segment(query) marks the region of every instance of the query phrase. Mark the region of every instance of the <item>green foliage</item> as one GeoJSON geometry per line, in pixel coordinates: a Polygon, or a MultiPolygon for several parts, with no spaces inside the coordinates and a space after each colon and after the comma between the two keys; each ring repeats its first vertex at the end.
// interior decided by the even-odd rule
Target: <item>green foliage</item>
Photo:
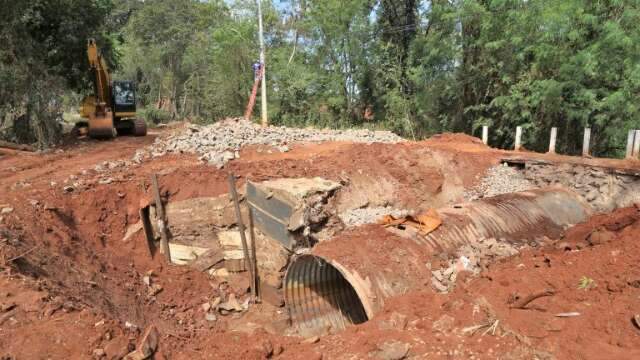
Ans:
{"type": "Polygon", "coordinates": [[[596,287],[597,286],[594,280],[593,279],[586,276],[582,276],[579,281],[578,285],[578,289],[583,290],[588,290],[596,287]]]}
{"type": "Polygon", "coordinates": [[[99,40],[104,48],[105,57],[112,62],[116,58],[111,51],[109,38],[102,33],[104,21],[111,10],[111,2],[107,0],[55,0],[12,1],[2,0],[0,4],[0,69],[0,136],[12,141],[27,142],[36,142],[43,147],[56,142],[60,137],[61,128],[58,122],[61,118],[63,103],[63,95],[70,90],[80,91],[89,88],[89,76],[86,52],[86,43],[89,36],[99,40]]]}
{"type": "Polygon", "coordinates": [[[150,125],[155,125],[169,122],[171,119],[171,114],[163,109],[158,109],[154,107],[146,107],[148,108],[138,109],[137,116],[145,120],[146,123],[150,125]]]}
{"type": "MultiPolygon", "coordinates": [[[[597,155],[618,156],[624,151],[627,130],[640,127],[640,26],[640,0],[594,2],[585,0],[466,0],[444,1],[395,0],[277,0],[263,0],[269,113],[272,123],[294,126],[387,128],[410,138],[422,138],[442,131],[461,131],[478,135],[482,124],[491,126],[490,144],[504,148],[513,146],[515,126],[524,127],[524,146],[533,150],[545,151],[550,127],[559,127],[558,152],[573,154],[580,151],[584,126],[592,127],[593,152],[597,155]]],[[[97,37],[119,77],[137,80],[140,105],[148,119],[186,118],[205,123],[243,114],[254,82],[252,65],[259,57],[255,0],[42,0],[11,2],[4,0],[0,38],[7,46],[0,48],[0,107],[23,102],[35,91],[61,95],[71,89],[89,89],[84,50],[86,37],[97,37]]]]}

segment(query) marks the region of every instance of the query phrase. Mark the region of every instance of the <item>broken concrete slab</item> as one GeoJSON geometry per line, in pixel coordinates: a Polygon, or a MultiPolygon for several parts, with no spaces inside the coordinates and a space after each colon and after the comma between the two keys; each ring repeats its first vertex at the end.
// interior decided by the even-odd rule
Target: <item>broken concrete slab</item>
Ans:
{"type": "Polygon", "coordinates": [[[317,177],[313,178],[284,178],[261,182],[260,187],[284,194],[292,201],[302,200],[310,195],[317,193],[324,193],[333,191],[339,189],[341,185],[335,182],[317,177]]]}
{"type": "Polygon", "coordinates": [[[278,241],[284,246],[291,250],[299,246],[308,247],[313,241],[311,232],[315,231],[314,225],[326,221],[328,217],[323,208],[327,201],[334,191],[342,187],[338,183],[317,177],[313,178],[280,179],[256,183],[248,182],[247,187],[247,200],[250,204],[257,228],[266,235],[278,241]]]}

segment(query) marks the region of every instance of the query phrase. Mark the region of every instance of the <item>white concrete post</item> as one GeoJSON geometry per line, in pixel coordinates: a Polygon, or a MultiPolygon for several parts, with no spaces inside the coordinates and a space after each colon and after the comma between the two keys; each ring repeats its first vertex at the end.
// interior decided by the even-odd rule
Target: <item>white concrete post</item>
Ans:
{"type": "Polygon", "coordinates": [[[582,156],[587,157],[585,156],[589,156],[590,142],[591,132],[591,128],[585,128],[584,131],[583,143],[582,156]]]}
{"type": "Polygon", "coordinates": [[[549,147],[549,153],[555,153],[556,151],[556,147],[557,131],[557,127],[552,127],[551,131],[549,147]]]}
{"type": "Polygon", "coordinates": [[[519,151],[521,147],[522,128],[523,127],[519,126],[516,129],[515,147],[514,148],[515,151],[519,151]]]}
{"type": "Polygon", "coordinates": [[[634,133],[634,143],[632,153],[632,157],[635,159],[637,159],[640,152],[640,130],[635,130],[634,133]]]}
{"type": "Polygon", "coordinates": [[[637,130],[629,130],[628,135],[625,158],[629,159],[633,157],[633,149],[635,138],[635,131],[637,130]]]}
{"type": "Polygon", "coordinates": [[[488,145],[488,126],[483,126],[482,129],[482,140],[485,145],[488,145]]]}

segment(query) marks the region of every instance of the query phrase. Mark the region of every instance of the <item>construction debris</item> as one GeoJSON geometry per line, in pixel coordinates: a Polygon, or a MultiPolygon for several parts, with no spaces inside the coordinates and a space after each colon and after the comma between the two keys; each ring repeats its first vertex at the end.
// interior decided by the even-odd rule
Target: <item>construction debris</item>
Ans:
{"type": "Polygon", "coordinates": [[[431,283],[435,290],[443,293],[451,291],[454,287],[459,273],[465,271],[476,275],[488,265],[498,259],[514,255],[518,253],[518,249],[513,245],[504,241],[499,241],[493,237],[488,239],[480,239],[474,243],[467,244],[459,248],[457,252],[458,257],[450,259],[446,261],[437,261],[442,265],[438,268],[432,269],[432,274],[431,283]]]}
{"type": "Polygon", "coordinates": [[[408,215],[401,218],[396,218],[391,215],[386,215],[378,222],[386,227],[411,227],[417,230],[423,236],[428,234],[438,228],[442,224],[442,220],[438,213],[433,209],[429,209],[428,211],[415,215],[408,215]]]}
{"type": "Polygon", "coordinates": [[[529,181],[522,172],[510,166],[506,163],[489,168],[479,184],[473,188],[465,191],[464,195],[465,201],[471,201],[487,197],[492,197],[498,195],[509,193],[524,191],[536,188],[538,187],[529,181]]]}
{"type": "Polygon", "coordinates": [[[403,218],[409,215],[409,210],[397,209],[390,206],[385,207],[366,207],[349,210],[338,214],[339,217],[347,227],[352,227],[379,222],[383,217],[390,216],[395,219],[403,218]]]}
{"type": "Polygon", "coordinates": [[[519,309],[526,309],[529,304],[533,301],[537,299],[543,297],[552,296],[556,293],[555,292],[554,290],[544,290],[544,291],[529,295],[529,296],[516,300],[511,306],[512,308],[519,309]]]}
{"type": "Polygon", "coordinates": [[[146,330],[136,350],[128,354],[124,358],[124,360],[145,360],[151,358],[158,348],[160,337],[159,333],[155,325],[150,325],[146,330]]]}
{"type": "Polygon", "coordinates": [[[124,242],[128,241],[129,239],[143,228],[143,224],[142,221],[138,221],[138,222],[129,226],[122,240],[124,242]]]}
{"type": "Polygon", "coordinates": [[[236,298],[235,294],[231,293],[226,301],[221,303],[217,306],[217,310],[223,315],[227,314],[231,312],[243,312],[248,309],[249,299],[241,304],[236,298]]]}
{"type": "Polygon", "coordinates": [[[564,312],[566,313],[560,313],[554,315],[557,317],[576,317],[582,315],[578,312],[564,312]]]}

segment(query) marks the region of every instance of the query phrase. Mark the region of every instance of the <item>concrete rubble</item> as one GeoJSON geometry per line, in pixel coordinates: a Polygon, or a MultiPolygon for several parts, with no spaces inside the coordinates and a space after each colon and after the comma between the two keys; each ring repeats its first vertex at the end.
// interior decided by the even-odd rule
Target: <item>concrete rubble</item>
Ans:
{"type": "Polygon", "coordinates": [[[635,172],[613,171],[609,169],[571,164],[551,164],[539,162],[541,163],[527,163],[523,173],[528,181],[538,187],[560,185],[571,189],[582,196],[584,200],[600,212],[608,212],[617,208],[629,206],[640,200],[640,182],[638,182],[638,176],[635,172]]]}
{"type": "MultiPolygon", "coordinates": [[[[431,282],[433,288],[439,292],[445,293],[451,291],[455,286],[458,275],[462,272],[469,272],[470,274],[477,275],[489,264],[498,259],[508,257],[517,254],[519,250],[513,245],[504,241],[499,241],[494,238],[480,239],[474,243],[467,244],[458,249],[456,253],[457,257],[440,262],[439,268],[431,268],[432,275],[431,282]]],[[[429,262],[428,267],[433,266],[429,262]]]]}
{"type": "Polygon", "coordinates": [[[273,146],[277,151],[286,152],[290,150],[289,144],[301,142],[347,141],[361,143],[397,143],[405,140],[389,131],[373,131],[366,129],[333,130],[308,128],[304,129],[280,127],[275,126],[263,127],[240,118],[233,118],[220,121],[208,126],[202,126],[191,124],[184,129],[167,137],[158,138],[152,146],[137,151],[132,160],[136,163],[142,162],[145,158],[162,156],[168,153],[190,153],[199,155],[200,160],[219,168],[223,167],[228,161],[239,158],[239,150],[243,147],[249,145],[264,145],[273,146]]]}
{"type": "Polygon", "coordinates": [[[487,197],[491,197],[503,194],[529,190],[539,187],[529,181],[522,172],[514,168],[509,167],[507,163],[489,168],[479,184],[470,190],[465,191],[464,195],[465,201],[471,201],[487,197]]]}

